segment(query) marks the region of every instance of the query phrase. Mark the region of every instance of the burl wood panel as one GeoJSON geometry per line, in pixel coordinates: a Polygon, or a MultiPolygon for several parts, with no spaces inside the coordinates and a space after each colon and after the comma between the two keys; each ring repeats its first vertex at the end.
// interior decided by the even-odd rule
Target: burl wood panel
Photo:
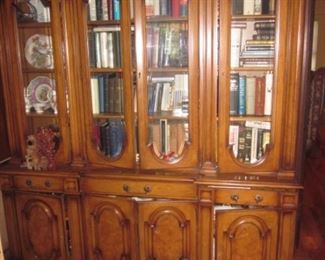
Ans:
{"type": "Polygon", "coordinates": [[[23,259],[42,259],[46,260],[59,259],[67,259],[67,249],[66,245],[64,228],[63,207],[62,209],[63,202],[61,197],[42,195],[38,194],[36,195],[25,193],[20,193],[16,194],[17,212],[20,232],[22,240],[22,245],[23,259]]]}
{"type": "Polygon", "coordinates": [[[232,210],[234,211],[216,212],[216,253],[216,259],[221,260],[225,260],[229,259],[236,260],[267,260],[276,259],[277,236],[278,214],[276,211],[266,210],[232,210]]]}
{"type": "Polygon", "coordinates": [[[134,222],[132,218],[133,210],[133,202],[127,200],[113,199],[101,197],[84,197],[85,206],[86,230],[88,252],[87,259],[109,259],[113,260],[130,259],[135,259],[131,254],[135,255],[133,243],[135,242],[134,235],[134,222]]]}
{"type": "Polygon", "coordinates": [[[189,204],[168,202],[156,203],[144,203],[139,206],[139,222],[140,247],[140,259],[169,260],[180,259],[184,260],[195,259],[195,247],[196,217],[194,205],[189,204]]]}

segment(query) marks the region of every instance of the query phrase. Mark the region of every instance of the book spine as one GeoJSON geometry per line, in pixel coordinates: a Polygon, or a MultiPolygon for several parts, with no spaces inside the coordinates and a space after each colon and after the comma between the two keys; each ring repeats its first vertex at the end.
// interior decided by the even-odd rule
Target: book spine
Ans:
{"type": "Polygon", "coordinates": [[[93,114],[98,114],[99,112],[99,95],[98,82],[98,78],[96,77],[91,77],[91,88],[92,106],[92,110],[93,114]]]}
{"type": "Polygon", "coordinates": [[[239,81],[238,106],[238,111],[239,115],[246,115],[246,75],[240,75],[239,77],[239,81]]]}
{"type": "Polygon", "coordinates": [[[255,0],[245,0],[244,3],[243,10],[243,14],[246,15],[254,15],[255,4],[255,0]]]}
{"type": "Polygon", "coordinates": [[[262,13],[262,0],[255,0],[254,3],[254,15],[261,15],[262,13]]]}
{"type": "Polygon", "coordinates": [[[239,67],[240,47],[241,45],[241,39],[242,29],[240,28],[231,27],[231,66],[232,68],[237,67],[239,67]]]}
{"type": "Polygon", "coordinates": [[[230,115],[237,115],[238,113],[238,100],[239,82],[239,74],[237,73],[233,73],[232,75],[231,73],[230,86],[230,115]]]}
{"type": "Polygon", "coordinates": [[[97,68],[101,68],[102,67],[101,62],[101,42],[100,35],[99,33],[95,33],[96,49],[96,66],[97,68]]]}
{"type": "Polygon", "coordinates": [[[244,162],[245,160],[245,146],[246,140],[245,142],[246,134],[246,130],[244,126],[239,126],[238,141],[238,151],[237,158],[240,162],[244,162]]]}
{"type": "Polygon", "coordinates": [[[99,111],[100,113],[104,113],[105,111],[105,101],[104,84],[104,79],[103,75],[99,75],[98,78],[99,97],[99,111]]]}
{"type": "Polygon", "coordinates": [[[229,130],[229,145],[233,146],[232,147],[233,154],[235,158],[237,158],[238,152],[238,144],[239,126],[237,125],[230,125],[229,130]]]}
{"type": "Polygon", "coordinates": [[[103,68],[107,68],[108,66],[108,36],[107,32],[101,32],[99,33],[100,37],[100,45],[101,63],[101,67],[103,68]]]}
{"type": "Polygon", "coordinates": [[[256,82],[255,77],[247,77],[246,80],[246,114],[249,115],[255,115],[255,88],[256,82]]]}
{"type": "Polygon", "coordinates": [[[251,159],[252,139],[252,128],[250,128],[246,127],[245,130],[245,155],[244,162],[246,163],[250,163],[251,159]]]}
{"type": "Polygon", "coordinates": [[[89,62],[91,67],[96,67],[96,33],[92,31],[91,30],[88,34],[88,40],[89,58],[89,62]]]}
{"type": "Polygon", "coordinates": [[[188,14],[188,0],[180,0],[179,5],[179,12],[180,16],[187,16],[188,14]]]}
{"type": "Polygon", "coordinates": [[[243,10],[244,0],[233,0],[232,3],[232,14],[235,15],[243,15],[243,10]]]}
{"type": "Polygon", "coordinates": [[[265,77],[256,77],[256,84],[255,103],[255,114],[258,115],[264,115],[265,96],[265,77]]]}
{"type": "Polygon", "coordinates": [[[88,9],[89,9],[88,13],[89,11],[89,20],[91,21],[95,21],[97,20],[96,5],[96,0],[89,0],[88,9]]]}
{"type": "Polygon", "coordinates": [[[180,0],[172,0],[172,16],[175,17],[179,17],[180,15],[180,0]]]}
{"type": "Polygon", "coordinates": [[[96,10],[97,20],[102,20],[103,18],[102,2],[104,0],[96,0],[96,10]]]}
{"type": "Polygon", "coordinates": [[[251,144],[250,163],[256,163],[257,161],[257,148],[258,150],[257,146],[258,134],[258,129],[256,128],[252,128],[252,133],[251,144]]]}
{"type": "Polygon", "coordinates": [[[272,92],[273,86],[273,73],[267,73],[265,77],[265,102],[264,111],[264,115],[271,115],[272,109],[272,96],[273,90],[272,92]]]}
{"type": "Polygon", "coordinates": [[[121,17],[119,16],[121,15],[120,10],[120,0],[113,0],[113,16],[114,20],[120,20],[121,17]]]}

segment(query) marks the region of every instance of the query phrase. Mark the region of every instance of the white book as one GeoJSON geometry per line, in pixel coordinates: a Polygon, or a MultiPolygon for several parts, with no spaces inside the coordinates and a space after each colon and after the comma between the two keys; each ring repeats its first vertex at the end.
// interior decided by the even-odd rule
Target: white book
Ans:
{"type": "Polygon", "coordinates": [[[243,10],[244,8],[243,13],[245,15],[254,15],[255,7],[255,0],[244,0],[244,6],[243,10]]]}
{"type": "Polygon", "coordinates": [[[95,35],[96,51],[96,66],[97,68],[101,68],[102,67],[101,60],[101,44],[100,33],[96,33],[95,35]]]}
{"type": "Polygon", "coordinates": [[[98,78],[96,77],[92,77],[91,80],[91,90],[92,108],[93,114],[98,114],[99,112],[99,97],[98,82],[98,78]]]}
{"type": "Polygon", "coordinates": [[[113,34],[112,32],[108,32],[107,44],[108,66],[110,68],[114,68],[114,57],[113,40],[113,34]]]}
{"type": "Polygon", "coordinates": [[[255,0],[254,3],[254,14],[257,15],[261,15],[262,13],[262,0],[255,0]]]}
{"type": "Polygon", "coordinates": [[[261,121],[255,121],[248,120],[245,122],[245,126],[247,127],[256,128],[262,129],[269,130],[271,129],[271,122],[261,121]]]}
{"type": "Polygon", "coordinates": [[[267,73],[265,77],[265,98],[264,111],[264,115],[271,115],[272,109],[272,100],[273,90],[272,92],[273,86],[273,73],[269,72],[271,73],[267,73]]]}
{"type": "Polygon", "coordinates": [[[256,163],[257,161],[257,146],[258,132],[258,128],[254,128],[256,127],[252,128],[252,133],[251,146],[250,163],[256,163]]]}
{"type": "Polygon", "coordinates": [[[170,111],[172,108],[172,101],[173,89],[170,83],[169,82],[165,82],[164,84],[163,82],[163,91],[161,105],[161,110],[164,111],[170,111]]]}
{"type": "Polygon", "coordinates": [[[246,114],[249,115],[255,115],[255,92],[256,78],[252,76],[247,76],[246,81],[246,114]]]}
{"type": "Polygon", "coordinates": [[[89,11],[89,17],[90,21],[95,21],[97,20],[96,5],[96,0],[90,0],[88,1],[89,11]]]}
{"type": "Polygon", "coordinates": [[[119,31],[121,30],[119,26],[114,26],[104,27],[100,26],[102,27],[97,27],[93,28],[93,31],[96,32],[110,32],[119,31]]]}
{"type": "Polygon", "coordinates": [[[108,33],[106,32],[101,32],[99,33],[100,37],[100,45],[101,67],[103,68],[107,68],[109,66],[108,59],[108,33]]]}
{"type": "Polygon", "coordinates": [[[229,130],[229,145],[232,146],[233,153],[235,158],[237,158],[238,152],[238,142],[239,126],[237,125],[230,125],[229,130]]]}
{"type": "Polygon", "coordinates": [[[108,2],[105,0],[103,0],[102,3],[102,10],[103,20],[108,20],[109,16],[108,15],[108,2]]]}
{"type": "Polygon", "coordinates": [[[231,28],[231,66],[232,68],[237,67],[239,67],[240,47],[241,45],[241,35],[242,29],[240,28],[231,28]]]}

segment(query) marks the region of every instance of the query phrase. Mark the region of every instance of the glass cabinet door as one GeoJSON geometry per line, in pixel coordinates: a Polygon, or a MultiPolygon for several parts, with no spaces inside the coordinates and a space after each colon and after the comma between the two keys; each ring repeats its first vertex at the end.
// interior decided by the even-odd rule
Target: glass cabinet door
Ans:
{"type": "Polygon", "coordinates": [[[86,33],[87,65],[88,83],[86,87],[86,104],[90,104],[88,116],[88,134],[87,143],[89,160],[94,164],[109,164],[117,166],[129,167],[135,160],[133,148],[134,139],[133,104],[133,82],[132,77],[134,62],[132,62],[132,49],[134,45],[134,28],[132,16],[133,16],[133,1],[125,1],[115,0],[101,1],[89,0],[87,4],[84,4],[84,19],[87,20],[86,25],[87,35],[86,33]]]}
{"type": "Polygon", "coordinates": [[[273,0],[234,0],[230,1],[221,1],[221,36],[227,37],[227,41],[221,40],[222,49],[227,50],[228,56],[221,60],[222,67],[227,69],[227,77],[222,78],[221,88],[219,97],[225,96],[228,100],[221,102],[220,110],[224,116],[221,120],[225,119],[222,126],[224,147],[228,147],[228,151],[220,154],[221,163],[227,161],[235,163],[235,168],[239,169],[247,167],[260,169],[268,162],[274,140],[273,120],[276,120],[273,109],[274,95],[277,87],[274,83],[274,76],[276,60],[277,40],[277,15],[276,8],[277,2],[273,0]]]}
{"type": "Polygon", "coordinates": [[[195,120],[193,116],[196,116],[198,83],[196,78],[198,71],[197,62],[197,42],[198,37],[197,30],[197,1],[191,0],[176,1],[172,0],[146,0],[137,2],[137,14],[141,13],[142,18],[137,20],[136,26],[137,40],[138,44],[137,49],[139,101],[140,151],[140,159],[142,167],[159,168],[175,166],[195,165],[197,159],[194,153],[196,145],[195,120]],[[142,31],[138,30],[143,25],[142,31]]]}
{"type": "Polygon", "coordinates": [[[67,111],[66,92],[63,76],[63,52],[61,46],[61,24],[58,13],[61,12],[60,7],[60,1],[20,0],[11,2],[16,13],[17,31],[19,46],[22,81],[23,86],[21,94],[24,95],[26,121],[25,132],[26,136],[33,135],[39,132],[40,128],[45,128],[50,129],[56,134],[60,141],[56,144],[60,147],[57,156],[57,161],[62,161],[67,162],[69,157],[68,148],[69,144],[67,120],[62,119],[66,116],[67,111]]]}

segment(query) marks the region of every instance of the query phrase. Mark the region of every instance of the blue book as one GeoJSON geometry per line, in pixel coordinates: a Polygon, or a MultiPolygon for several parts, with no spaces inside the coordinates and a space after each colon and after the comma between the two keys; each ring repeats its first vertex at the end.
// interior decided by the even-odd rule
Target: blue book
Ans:
{"type": "Polygon", "coordinates": [[[113,16],[114,20],[120,20],[120,0],[113,0],[113,16]]]}
{"type": "Polygon", "coordinates": [[[239,115],[246,115],[246,75],[240,75],[239,78],[239,87],[238,104],[238,111],[239,115]]]}
{"type": "Polygon", "coordinates": [[[98,85],[99,101],[99,111],[100,113],[104,113],[105,111],[105,101],[104,84],[104,76],[102,75],[97,76],[98,78],[98,85]]]}
{"type": "Polygon", "coordinates": [[[124,145],[125,137],[125,133],[124,121],[120,120],[110,120],[109,138],[110,142],[110,156],[113,158],[118,156],[122,153],[124,145]]]}

